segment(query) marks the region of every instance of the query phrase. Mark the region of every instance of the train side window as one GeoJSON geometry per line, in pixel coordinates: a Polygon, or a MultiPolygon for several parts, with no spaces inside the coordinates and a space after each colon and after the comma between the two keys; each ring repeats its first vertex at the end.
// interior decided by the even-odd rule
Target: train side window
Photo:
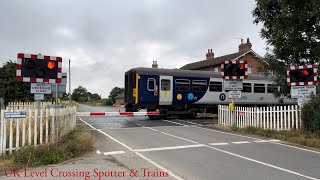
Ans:
{"type": "Polygon", "coordinates": [[[196,80],[192,81],[192,90],[195,91],[206,91],[207,89],[207,82],[204,80],[196,80]]]}
{"type": "Polygon", "coordinates": [[[214,81],[210,81],[209,91],[218,92],[222,92],[222,82],[214,81]]]}
{"type": "Polygon", "coordinates": [[[155,83],[155,79],[153,78],[148,78],[147,83],[147,90],[150,91],[154,91],[156,84],[155,83]]]}
{"type": "Polygon", "coordinates": [[[164,91],[170,91],[171,87],[170,86],[170,80],[168,79],[162,79],[161,82],[161,90],[164,91]]]}
{"type": "Polygon", "coordinates": [[[268,84],[267,87],[267,93],[271,93],[278,92],[278,87],[277,87],[273,84],[268,84]]]}
{"type": "Polygon", "coordinates": [[[251,83],[243,83],[243,88],[242,92],[252,92],[251,83]]]}
{"type": "Polygon", "coordinates": [[[254,84],[254,93],[265,93],[265,84],[254,84]]]}
{"type": "Polygon", "coordinates": [[[179,91],[189,91],[190,89],[190,82],[189,80],[181,79],[177,79],[175,82],[175,89],[179,91]]]}

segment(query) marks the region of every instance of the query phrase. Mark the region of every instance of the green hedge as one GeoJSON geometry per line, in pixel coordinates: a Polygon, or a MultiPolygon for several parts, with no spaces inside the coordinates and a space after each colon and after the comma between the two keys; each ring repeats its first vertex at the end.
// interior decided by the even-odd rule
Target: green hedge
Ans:
{"type": "Polygon", "coordinates": [[[320,94],[319,94],[315,97],[311,98],[311,100],[303,105],[302,110],[301,116],[303,125],[303,129],[307,131],[316,132],[320,132],[320,94]]]}

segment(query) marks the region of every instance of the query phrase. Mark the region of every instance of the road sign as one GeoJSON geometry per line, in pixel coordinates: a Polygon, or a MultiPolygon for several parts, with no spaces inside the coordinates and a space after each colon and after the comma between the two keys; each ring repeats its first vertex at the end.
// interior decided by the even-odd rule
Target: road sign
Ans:
{"type": "Polygon", "coordinates": [[[226,99],[226,95],[223,93],[222,92],[219,96],[219,98],[222,102],[223,101],[226,99]]]}
{"type": "Polygon", "coordinates": [[[31,93],[34,94],[51,94],[51,84],[45,83],[31,83],[31,93]]]}
{"type": "Polygon", "coordinates": [[[243,81],[239,80],[224,80],[224,90],[232,90],[236,91],[243,90],[243,81]]]}
{"type": "Polygon", "coordinates": [[[34,100],[44,100],[44,94],[34,94],[34,100]]]}
{"type": "Polygon", "coordinates": [[[20,111],[22,112],[5,112],[4,115],[5,118],[26,118],[26,112],[24,111],[20,111]]]}
{"type": "Polygon", "coordinates": [[[241,98],[241,91],[229,91],[229,97],[230,99],[234,99],[241,98]]]}
{"type": "Polygon", "coordinates": [[[314,85],[310,85],[312,86],[292,86],[291,89],[291,97],[294,98],[309,98],[311,94],[316,95],[316,86],[314,85]]]}

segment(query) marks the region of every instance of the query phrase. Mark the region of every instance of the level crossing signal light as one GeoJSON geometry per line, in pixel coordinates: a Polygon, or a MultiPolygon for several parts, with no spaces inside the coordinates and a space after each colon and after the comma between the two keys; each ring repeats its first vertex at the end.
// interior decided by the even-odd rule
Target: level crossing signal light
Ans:
{"type": "Polygon", "coordinates": [[[33,82],[54,83],[61,83],[62,59],[61,57],[47,56],[39,55],[27,54],[20,53],[18,54],[17,65],[17,80],[23,82],[33,82]]]}
{"type": "Polygon", "coordinates": [[[287,72],[287,80],[288,86],[300,86],[311,85],[315,85],[318,83],[317,74],[317,66],[315,65],[306,65],[304,66],[294,66],[288,67],[287,72]]]}
{"type": "Polygon", "coordinates": [[[221,63],[221,67],[222,77],[224,79],[246,79],[248,75],[247,68],[247,62],[243,60],[236,60],[234,61],[224,61],[221,63]]]}

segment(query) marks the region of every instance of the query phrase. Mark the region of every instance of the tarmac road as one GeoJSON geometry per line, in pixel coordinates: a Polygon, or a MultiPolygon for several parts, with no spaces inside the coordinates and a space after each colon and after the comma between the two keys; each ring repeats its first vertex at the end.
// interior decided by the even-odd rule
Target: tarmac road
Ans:
{"type": "MultiPolygon", "coordinates": [[[[161,120],[150,120],[145,116],[123,117],[95,117],[78,117],[78,125],[84,127],[94,135],[97,151],[84,157],[60,164],[40,167],[20,171],[21,177],[0,177],[0,179],[97,179],[174,179],[179,180],[183,179],[194,180],[261,180],[315,180],[320,179],[320,152],[287,145],[272,139],[260,138],[222,131],[212,127],[213,119],[200,119],[181,120],[177,119],[161,120]],[[43,176],[39,175],[44,172],[43,176]]],[[[81,105],[80,110],[85,112],[102,111],[106,112],[115,111],[119,109],[107,107],[94,107],[81,105]]]]}
{"type": "MultiPolygon", "coordinates": [[[[206,179],[210,180],[215,179],[266,179],[279,179],[283,180],[306,179],[320,179],[320,152],[313,151],[287,145],[272,139],[260,138],[231,133],[216,129],[209,128],[211,120],[180,120],[176,119],[162,120],[150,120],[146,117],[142,116],[128,117],[81,117],[80,122],[86,127],[95,134],[98,149],[97,153],[104,157],[111,157],[129,169],[133,169],[138,171],[138,177],[142,177],[148,179],[206,179]],[[151,172],[146,175],[146,169],[151,172]],[[159,177],[162,175],[166,177],[159,177]]],[[[80,110],[89,112],[96,111],[117,111],[113,108],[101,107],[93,107],[82,105],[80,110]]]]}

